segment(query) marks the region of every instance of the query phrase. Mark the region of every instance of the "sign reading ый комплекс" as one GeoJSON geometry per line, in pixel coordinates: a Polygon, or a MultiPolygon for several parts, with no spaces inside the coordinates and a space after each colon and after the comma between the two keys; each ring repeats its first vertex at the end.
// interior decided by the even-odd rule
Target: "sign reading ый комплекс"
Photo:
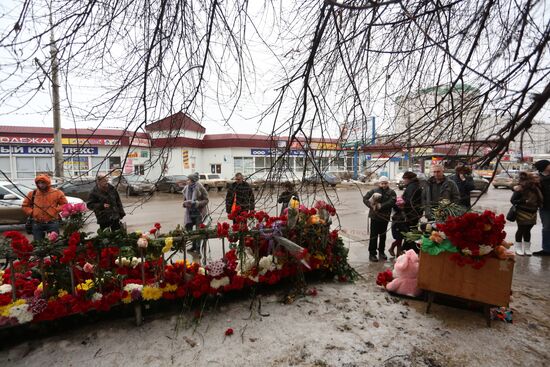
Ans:
{"type": "MultiPolygon", "coordinates": [[[[0,155],[15,154],[42,155],[53,155],[54,151],[54,148],[50,146],[20,146],[0,145],[0,155]]],[[[68,155],[80,154],[83,155],[98,155],[98,147],[73,147],[63,146],[63,154],[68,155]]]]}

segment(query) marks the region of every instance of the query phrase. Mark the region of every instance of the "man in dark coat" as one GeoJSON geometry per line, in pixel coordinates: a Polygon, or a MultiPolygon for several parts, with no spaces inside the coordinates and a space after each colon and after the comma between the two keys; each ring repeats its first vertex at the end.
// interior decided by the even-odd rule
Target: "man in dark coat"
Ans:
{"type": "Polygon", "coordinates": [[[381,176],[378,181],[378,188],[371,190],[364,196],[363,201],[366,206],[369,207],[370,229],[369,254],[369,260],[373,262],[378,262],[377,251],[378,250],[380,259],[387,260],[385,253],[385,247],[387,227],[391,217],[392,209],[396,202],[396,195],[395,191],[389,188],[389,181],[387,177],[381,176]]]}
{"type": "Polygon", "coordinates": [[[458,203],[460,199],[460,194],[457,185],[451,180],[444,175],[443,166],[439,165],[435,165],[431,167],[432,175],[428,181],[426,186],[423,191],[423,201],[426,218],[430,221],[434,220],[433,210],[438,207],[442,200],[447,200],[451,203],[458,203]]]}
{"type": "MultiPolygon", "coordinates": [[[[422,197],[422,192],[423,190],[422,185],[418,178],[416,173],[407,170],[402,177],[404,182],[405,188],[402,198],[404,202],[403,209],[406,223],[408,230],[415,228],[418,224],[423,214],[422,197]]],[[[417,251],[418,249],[414,241],[405,241],[403,245],[403,251],[406,251],[410,249],[417,251]]]]}
{"type": "Polygon", "coordinates": [[[542,224],[542,250],[534,252],[533,255],[538,256],[550,256],[550,161],[546,160],[539,160],[534,165],[539,172],[540,187],[543,198],[543,204],[539,211],[542,224]]]}
{"type": "Polygon", "coordinates": [[[470,209],[471,205],[471,197],[470,195],[471,191],[475,190],[475,186],[473,178],[471,175],[471,170],[469,167],[460,165],[455,168],[455,174],[451,176],[451,178],[457,186],[460,194],[460,199],[458,203],[463,206],[467,209],[470,209]]]}
{"type": "Polygon", "coordinates": [[[235,182],[230,185],[227,191],[226,198],[226,211],[229,215],[232,210],[234,201],[238,207],[239,206],[241,211],[245,211],[254,210],[255,206],[255,200],[252,188],[248,183],[244,181],[243,175],[240,173],[235,174],[235,182]]]}
{"type": "Polygon", "coordinates": [[[121,200],[116,188],[109,183],[106,175],[98,175],[96,179],[96,185],[91,191],[87,205],[89,209],[94,211],[97,221],[101,230],[109,228],[113,231],[121,228],[120,220],[125,216],[125,214],[121,200]]]}

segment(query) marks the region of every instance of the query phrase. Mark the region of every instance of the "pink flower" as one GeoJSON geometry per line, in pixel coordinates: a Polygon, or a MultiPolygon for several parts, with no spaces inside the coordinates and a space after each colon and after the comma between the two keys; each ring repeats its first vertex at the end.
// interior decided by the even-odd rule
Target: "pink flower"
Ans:
{"type": "Polygon", "coordinates": [[[49,232],[47,235],[48,240],[52,242],[58,241],[57,240],[59,236],[57,232],[49,232]]]}
{"type": "Polygon", "coordinates": [[[77,212],[85,212],[87,211],[87,207],[85,203],[77,203],[79,204],[75,204],[75,208],[77,212]]]}
{"type": "Polygon", "coordinates": [[[89,273],[93,273],[94,270],[94,266],[91,264],[89,263],[87,261],[83,267],[84,272],[89,273]]]}
{"type": "Polygon", "coordinates": [[[139,248],[147,248],[148,246],[148,241],[146,237],[142,237],[137,240],[137,244],[139,248]]]}

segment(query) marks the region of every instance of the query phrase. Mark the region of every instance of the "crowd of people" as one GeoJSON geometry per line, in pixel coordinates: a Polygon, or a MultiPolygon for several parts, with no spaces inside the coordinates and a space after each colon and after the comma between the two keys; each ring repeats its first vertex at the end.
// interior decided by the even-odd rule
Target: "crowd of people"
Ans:
{"type": "MultiPolygon", "coordinates": [[[[457,166],[455,174],[449,177],[445,176],[443,165],[434,165],[431,170],[432,176],[422,184],[414,172],[406,171],[402,177],[405,188],[402,196],[398,197],[395,191],[389,187],[389,179],[382,175],[378,180],[377,187],[367,192],[363,199],[364,204],[369,208],[370,231],[368,251],[370,261],[386,260],[386,234],[391,221],[391,232],[394,240],[388,251],[391,256],[397,256],[409,249],[419,250],[415,243],[406,239],[403,234],[416,227],[423,216],[429,221],[434,221],[434,210],[443,200],[463,206],[466,210],[471,208],[470,194],[474,187],[470,168],[466,166],[457,166]]],[[[518,255],[531,255],[546,256],[550,255],[550,161],[542,160],[534,163],[539,175],[523,171],[519,177],[519,182],[513,189],[511,200],[516,214],[517,230],[515,234],[515,250],[518,255]],[[531,248],[531,231],[537,220],[537,212],[542,221],[542,250],[532,253],[531,248]]],[[[35,240],[43,240],[48,232],[59,232],[59,215],[67,201],[63,192],[52,187],[50,178],[46,175],[38,175],[35,179],[36,189],[29,193],[23,201],[22,208],[29,220],[28,227],[35,240]]],[[[116,188],[109,183],[107,175],[97,175],[96,184],[89,196],[87,207],[93,211],[100,229],[117,230],[121,228],[121,221],[125,216],[124,208],[116,188]]],[[[188,176],[188,182],[183,190],[184,224],[187,231],[200,226],[208,216],[208,192],[199,181],[199,175],[195,173],[188,176]]],[[[225,200],[225,209],[228,214],[238,208],[244,211],[255,210],[255,200],[252,188],[245,180],[241,173],[236,173],[234,182],[229,186],[225,200]]],[[[278,198],[282,214],[291,199],[300,200],[292,182],[287,182],[283,184],[284,190],[278,198]]],[[[196,240],[190,250],[199,251],[199,244],[196,240]]]]}
{"type": "MultiPolygon", "coordinates": [[[[406,240],[403,234],[418,226],[420,220],[423,216],[430,222],[435,220],[434,211],[443,201],[460,205],[465,211],[471,208],[471,193],[475,188],[470,168],[463,165],[457,167],[453,176],[445,177],[443,165],[433,165],[431,171],[432,176],[426,182],[421,184],[416,174],[410,171],[405,172],[402,177],[405,187],[402,197],[397,197],[396,192],[390,188],[388,178],[382,175],[378,180],[378,187],[367,192],[363,199],[364,204],[369,208],[370,229],[369,240],[369,261],[388,260],[385,251],[387,230],[391,221],[391,232],[394,240],[387,252],[394,257],[409,249],[418,250],[415,242],[406,240]]],[[[538,174],[527,172],[521,172],[518,183],[513,189],[511,200],[516,213],[517,230],[515,236],[515,250],[518,255],[550,256],[550,161],[542,160],[535,163],[538,174]],[[531,248],[531,231],[537,220],[538,212],[542,223],[542,250],[532,253],[531,248]]]]}

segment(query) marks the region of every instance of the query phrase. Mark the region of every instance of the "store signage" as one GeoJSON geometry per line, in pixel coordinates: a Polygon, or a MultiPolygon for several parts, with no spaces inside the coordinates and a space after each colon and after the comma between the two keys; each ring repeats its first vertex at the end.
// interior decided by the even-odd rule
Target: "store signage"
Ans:
{"type": "MultiPolygon", "coordinates": [[[[53,137],[39,137],[41,138],[34,137],[12,136],[0,136],[0,143],[7,144],[54,144],[54,140],[53,137]]],[[[62,138],[62,144],[67,145],[104,145],[111,146],[120,144],[118,139],[87,138],[62,138]]]]}
{"type": "MultiPolygon", "coordinates": [[[[251,149],[251,155],[256,156],[276,156],[281,155],[282,152],[278,151],[274,149],[261,149],[257,148],[259,149],[251,149]]],[[[304,156],[306,155],[304,151],[298,150],[290,150],[289,153],[290,156],[304,156]]]]}
{"type": "MultiPolygon", "coordinates": [[[[0,154],[25,154],[32,155],[54,155],[54,148],[51,146],[18,146],[0,145],[0,154]]],[[[65,146],[63,149],[63,155],[98,155],[98,147],[69,147],[65,146]]]]}

